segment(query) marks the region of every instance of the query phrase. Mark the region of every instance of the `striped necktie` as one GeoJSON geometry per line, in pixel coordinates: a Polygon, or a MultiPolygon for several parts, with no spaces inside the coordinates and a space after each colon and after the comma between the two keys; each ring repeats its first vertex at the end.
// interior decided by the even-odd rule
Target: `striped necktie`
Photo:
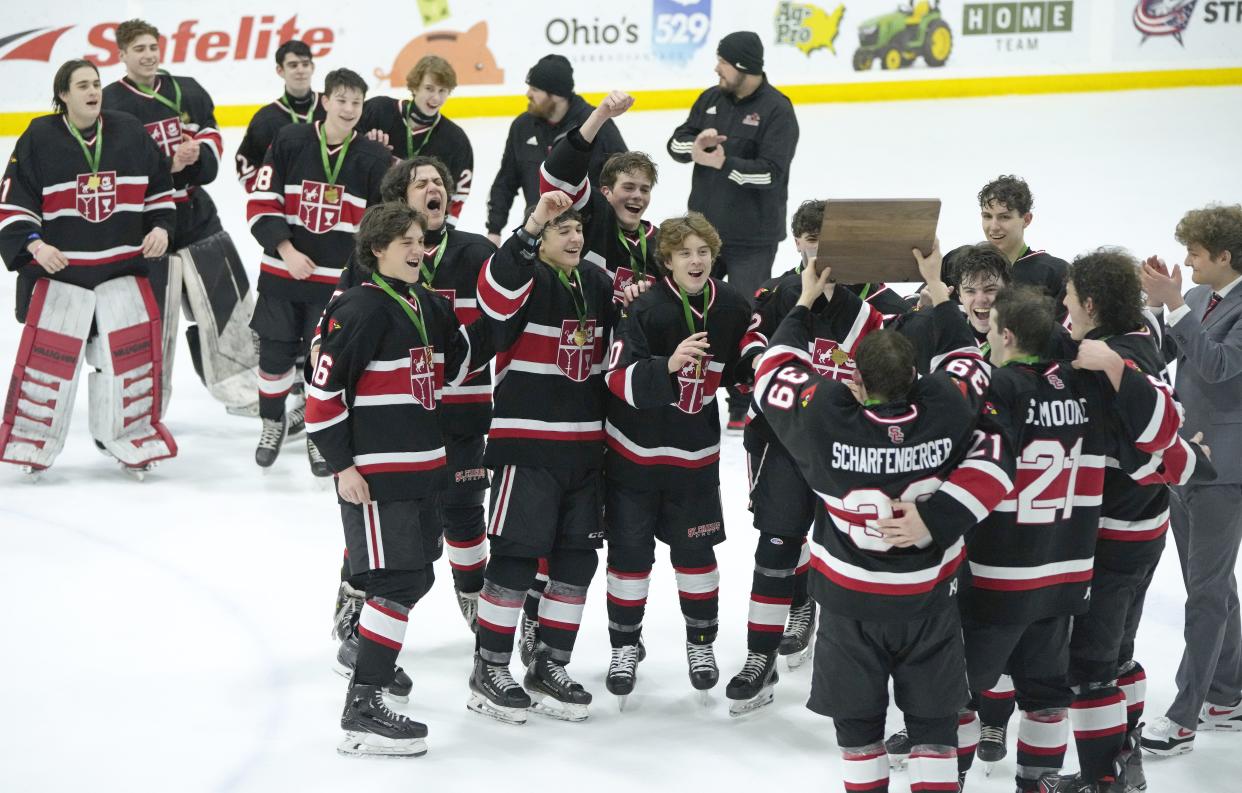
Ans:
{"type": "Polygon", "coordinates": [[[1217,306],[1221,302],[1222,298],[1218,293],[1213,292],[1210,298],[1203,316],[1204,321],[1217,306]]]}

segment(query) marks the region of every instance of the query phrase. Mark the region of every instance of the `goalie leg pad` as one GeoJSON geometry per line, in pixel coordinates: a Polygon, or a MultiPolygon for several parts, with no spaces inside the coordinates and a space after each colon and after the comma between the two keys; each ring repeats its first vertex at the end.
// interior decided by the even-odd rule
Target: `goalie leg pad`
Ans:
{"type": "Polygon", "coordinates": [[[85,342],[90,332],[96,297],[91,290],[40,277],[34,286],[0,425],[0,460],[39,469],[48,468],[62,450],[69,425],[77,384],[77,376],[85,342]]]}
{"type": "Polygon", "coordinates": [[[97,334],[87,347],[87,361],[99,370],[90,374],[90,423],[92,435],[125,466],[138,467],[177,455],[177,448],[171,434],[161,423],[161,325],[154,294],[145,278],[127,276],[107,282],[95,288],[97,334]]]}
{"type": "Polygon", "coordinates": [[[198,325],[198,336],[201,353],[201,375],[212,397],[230,407],[244,407],[254,403],[257,386],[258,351],[255,335],[249,326],[254,309],[254,297],[239,255],[226,231],[222,230],[174,254],[181,262],[180,273],[189,315],[198,325]]]}
{"type": "Polygon", "coordinates": [[[160,418],[164,416],[171,394],[171,380],[177,343],[177,332],[180,320],[182,283],[182,261],[176,254],[170,254],[154,261],[149,266],[149,287],[155,299],[157,315],[160,319],[162,331],[161,343],[162,379],[160,392],[162,396],[160,418]]]}

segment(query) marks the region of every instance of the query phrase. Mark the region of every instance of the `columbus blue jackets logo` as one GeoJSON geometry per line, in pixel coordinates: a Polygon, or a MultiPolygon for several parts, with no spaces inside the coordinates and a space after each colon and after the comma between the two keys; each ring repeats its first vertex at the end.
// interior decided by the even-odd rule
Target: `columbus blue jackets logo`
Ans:
{"type": "Polygon", "coordinates": [[[585,319],[580,329],[578,320],[566,320],[562,322],[559,338],[556,363],[558,368],[573,382],[584,382],[590,375],[594,357],[596,320],[592,319],[585,319]]]}
{"type": "Polygon", "coordinates": [[[102,222],[111,216],[116,209],[117,193],[116,171],[102,171],[95,174],[78,174],[76,182],[76,210],[86,220],[93,223],[102,222]]]}
{"type": "Polygon", "coordinates": [[[180,120],[175,117],[143,125],[148,133],[166,156],[172,157],[175,149],[182,141],[183,132],[180,120]]]}
{"type": "Polygon", "coordinates": [[[849,355],[835,340],[816,338],[812,355],[812,363],[817,372],[822,376],[844,382],[851,380],[857,367],[855,363],[849,355]]]}
{"type": "Polygon", "coordinates": [[[1132,18],[1135,27],[1143,36],[1142,42],[1153,36],[1171,36],[1183,46],[1182,34],[1190,23],[1197,0],[1140,0],[1136,5],[1132,18]]]}
{"type": "Polygon", "coordinates": [[[433,350],[431,346],[410,348],[410,368],[411,394],[417,403],[426,409],[430,410],[435,408],[435,376],[433,350]]]}
{"type": "Polygon", "coordinates": [[[323,234],[333,230],[339,221],[341,214],[341,190],[323,182],[303,180],[298,216],[301,223],[309,232],[323,234]]]}
{"type": "Polygon", "coordinates": [[[676,376],[679,388],[679,396],[676,407],[684,413],[695,414],[702,410],[706,396],[714,393],[719,385],[719,374],[711,371],[710,364],[714,357],[709,354],[703,356],[698,363],[691,361],[681,367],[676,376]]]}

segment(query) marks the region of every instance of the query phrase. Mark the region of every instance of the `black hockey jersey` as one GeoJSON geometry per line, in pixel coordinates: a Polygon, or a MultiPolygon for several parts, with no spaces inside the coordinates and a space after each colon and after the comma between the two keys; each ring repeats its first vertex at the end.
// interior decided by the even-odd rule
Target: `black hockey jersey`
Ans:
{"type": "Polygon", "coordinates": [[[1013,492],[969,536],[969,563],[963,579],[962,609],[975,620],[991,623],[1019,623],[1085,612],[1088,606],[1107,456],[1117,457],[1123,444],[1130,443],[1143,453],[1159,452],[1175,443],[1181,420],[1175,402],[1141,373],[1127,366],[1117,393],[1101,374],[1073,369],[1068,361],[1011,362],[993,371],[985,408],[1004,429],[1017,461],[1013,492]]]}
{"type": "Polygon", "coordinates": [[[103,107],[129,113],[140,121],[162,152],[171,159],[176,148],[183,140],[192,139],[200,143],[200,155],[197,162],[171,175],[174,189],[173,199],[177,206],[176,232],[170,242],[170,251],[186,247],[216,232],[220,228],[215,205],[202,186],[211,183],[217,176],[223,155],[223,141],[214,114],[214,104],[205,90],[192,78],[161,73],[153,86],[154,91],[176,106],[176,110],[144,92],[126,76],[103,89],[103,107]]]}
{"type": "Polygon", "coordinates": [[[799,136],[799,129],[794,109],[788,98],[765,79],[755,92],[740,100],[715,86],[706,90],[696,99],[685,122],[674,131],[667,144],[667,150],[674,160],[689,164],[695,138],[703,130],[713,128],[728,138],[723,144],[726,157],[721,169],[694,165],[688,208],[702,213],[715,225],[725,243],[766,244],[782,241],[787,233],[786,212],[789,173],[799,136]]]}
{"type": "Polygon", "coordinates": [[[771,429],[789,453],[820,500],[811,543],[813,592],[825,611],[867,621],[909,621],[952,606],[959,571],[967,555],[963,534],[987,515],[1012,487],[1013,462],[998,432],[985,420],[978,421],[985,391],[987,365],[970,344],[964,318],[950,310],[938,313],[944,335],[937,344],[961,353],[944,359],[945,368],[915,382],[908,399],[879,405],[862,405],[840,380],[821,375],[808,350],[813,342],[814,314],[799,305],[782,321],[756,373],[755,400],[771,429]],[[922,502],[918,511],[932,534],[920,547],[896,548],[886,543],[872,522],[890,516],[893,501],[922,502]]]}
{"type": "Polygon", "coordinates": [[[447,223],[456,225],[471,188],[474,166],[472,146],[464,129],[439,112],[431,123],[424,123],[415,118],[411,111],[416,110],[411,99],[397,99],[386,96],[375,96],[366,100],[358,129],[364,135],[373,129],[387,133],[393,155],[399,159],[406,159],[417,155],[434,156],[446,164],[453,179],[454,189],[447,212],[447,223]]]}
{"type": "Polygon", "coordinates": [[[606,474],[634,489],[713,488],[719,483],[720,422],[715,403],[716,390],[737,383],[741,343],[749,323],[750,306],[742,295],[727,284],[713,279],[702,295],[688,297],[695,332],[706,330],[710,349],[697,366],[691,363],[670,375],[667,361],[690,332],[678,286],[667,276],[626,308],[615,334],[606,381],[613,397],[608,403],[606,474]]]}
{"type": "Polygon", "coordinates": [[[657,229],[645,219],[634,232],[621,229],[611,204],[590,180],[588,173],[595,144],[586,142],[576,127],[556,143],[540,168],[540,193],[562,190],[573,199],[575,208],[584,214],[584,260],[604,268],[613,280],[614,299],[620,300],[625,287],[642,278],[653,285],[659,276],[657,229]]]}
{"type": "Polygon", "coordinates": [[[848,284],[842,286],[858,295],[880,313],[886,326],[893,324],[901,317],[914,310],[915,305],[912,301],[900,295],[891,287],[885,283],[848,284]]]}
{"type": "Polygon", "coordinates": [[[1064,323],[1068,313],[1064,301],[1068,271],[1068,263],[1041,250],[1036,251],[1027,246],[1023,253],[1012,265],[1012,278],[1015,283],[1033,286],[1040,289],[1049,297],[1056,301],[1055,309],[1057,320],[1064,323]]]}
{"type": "Polygon", "coordinates": [[[324,318],[324,331],[318,361],[307,389],[306,428],[334,472],[356,465],[367,481],[373,501],[417,499],[443,488],[446,459],[438,410],[443,386],[463,383],[470,369],[487,360],[487,342],[461,328],[447,301],[420,286],[385,278],[401,299],[425,321],[426,342],[400,304],[371,280],[349,290],[328,305],[324,318]]]}
{"type": "Polygon", "coordinates": [[[303,98],[291,97],[286,93],[276,100],[260,108],[251,120],[235,157],[235,162],[238,180],[247,192],[253,192],[255,177],[264,160],[267,151],[280,129],[289,124],[307,124],[323,120],[325,114],[317,92],[311,91],[303,98]]]}
{"type": "Polygon", "coordinates": [[[495,368],[494,411],[484,463],[491,468],[512,465],[547,467],[597,468],[602,467],[605,411],[604,354],[617,318],[610,282],[602,268],[579,267],[580,286],[565,287],[554,268],[538,259],[536,246],[528,246],[515,234],[491,257],[478,276],[478,305],[490,327],[497,352],[495,368]],[[585,317],[580,320],[578,312],[585,304],[585,317]]]}
{"type": "Polygon", "coordinates": [[[65,116],[57,114],[35,118],[17,141],[0,185],[0,253],[8,269],[19,273],[17,316],[23,322],[35,279],[48,278],[89,288],[126,274],[145,275],[149,266],[141,253],[145,234],[156,226],[166,229],[172,240],[175,223],[172,182],[167,161],[136,120],[124,113],[107,110],[101,112],[102,143],[92,129],[82,135],[93,152],[102,144],[98,172],[94,175],[78,140],[72,135],[65,116]],[[48,245],[55,246],[68,258],[69,267],[49,275],[27,251],[36,234],[48,245]]]}
{"type": "MultiPolygon", "coordinates": [[[[251,231],[263,247],[258,291],[294,301],[326,303],[353,249],[353,237],[367,207],[381,201],[380,184],[393,158],[381,144],[365,139],[355,129],[335,186],[329,185],[320,147],[320,123],[309,125],[288,125],[280,130],[268,151],[247,204],[247,216],[251,231]],[[316,263],[315,273],[303,281],[293,279],[277,250],[280,243],[289,239],[295,248],[316,263]]],[[[329,147],[330,163],[334,166],[342,147],[329,147]]]]}

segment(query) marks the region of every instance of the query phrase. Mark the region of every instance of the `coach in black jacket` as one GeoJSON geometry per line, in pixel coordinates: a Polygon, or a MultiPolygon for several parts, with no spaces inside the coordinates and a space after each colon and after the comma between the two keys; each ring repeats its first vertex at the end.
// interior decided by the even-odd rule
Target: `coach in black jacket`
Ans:
{"type": "MultiPolygon", "coordinates": [[[[568,59],[559,55],[546,55],[528,71],[528,109],[512,122],[505,145],[500,168],[493,182],[488,202],[487,230],[489,239],[498,246],[512,206],[515,193],[521,188],[525,206],[536,204],[540,196],[539,169],[554,144],[589,117],[595,108],[574,92],[573,68],[568,59]]],[[[588,170],[592,184],[599,184],[600,171],[610,154],[626,151],[627,147],[615,123],[610,119],[600,129],[588,170]]]]}

